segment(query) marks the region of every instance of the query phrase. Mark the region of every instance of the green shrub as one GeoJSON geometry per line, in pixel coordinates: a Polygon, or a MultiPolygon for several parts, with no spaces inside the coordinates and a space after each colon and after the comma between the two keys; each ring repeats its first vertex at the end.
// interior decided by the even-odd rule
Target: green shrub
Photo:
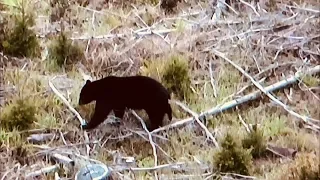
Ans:
{"type": "MultiPolygon", "coordinates": [[[[40,48],[35,32],[28,28],[34,25],[34,18],[32,14],[30,13],[26,13],[25,10],[25,6],[21,5],[19,10],[20,14],[14,16],[13,21],[14,19],[14,25],[12,28],[8,26],[9,27],[2,27],[1,31],[5,32],[4,33],[0,39],[1,43],[0,44],[0,50],[2,50],[5,54],[10,55],[17,57],[35,57],[40,55],[40,48]]],[[[7,26],[8,22],[4,24],[7,26]]]]}
{"type": "Polygon", "coordinates": [[[169,92],[174,94],[178,99],[187,101],[191,100],[193,94],[190,87],[191,85],[191,80],[188,66],[188,62],[183,56],[177,55],[173,55],[166,59],[152,59],[149,61],[145,61],[143,65],[139,74],[151,77],[156,79],[163,83],[163,85],[167,88],[169,92]]]}
{"type": "Polygon", "coordinates": [[[1,145],[13,147],[17,147],[23,145],[25,142],[25,140],[27,133],[22,133],[16,130],[14,130],[10,132],[6,131],[7,130],[0,125],[0,148],[1,146],[1,145]]]}
{"type": "Polygon", "coordinates": [[[319,85],[320,83],[320,78],[318,78],[314,75],[307,75],[303,77],[302,80],[304,84],[305,82],[306,86],[310,87],[314,87],[319,85]]]}
{"type": "Polygon", "coordinates": [[[84,59],[84,54],[82,50],[79,46],[75,45],[72,44],[71,40],[67,39],[66,35],[64,33],[60,33],[60,35],[54,40],[53,41],[48,50],[48,57],[51,62],[61,68],[62,67],[66,67],[66,69],[70,69],[75,62],[79,61],[84,59]]]}
{"type": "Polygon", "coordinates": [[[191,87],[191,82],[189,73],[188,64],[187,60],[183,58],[180,56],[172,56],[168,63],[166,64],[164,68],[162,77],[162,81],[164,84],[168,89],[170,93],[174,93],[180,100],[187,99],[189,99],[192,93],[191,92],[190,85],[191,87]]]}
{"type": "Polygon", "coordinates": [[[251,153],[253,158],[257,158],[263,156],[266,152],[266,140],[263,134],[263,131],[256,129],[255,129],[251,131],[246,138],[242,140],[242,144],[243,148],[250,149],[251,149],[251,153]]]}
{"type": "Polygon", "coordinates": [[[162,79],[161,79],[163,72],[164,67],[167,61],[166,61],[162,59],[155,59],[151,58],[153,59],[143,61],[143,65],[140,67],[140,71],[137,73],[140,75],[148,76],[153,78],[157,80],[162,82],[162,79]]]}
{"type": "Polygon", "coordinates": [[[250,175],[252,166],[252,156],[251,156],[249,151],[247,151],[237,144],[233,138],[228,132],[221,144],[221,149],[214,157],[214,161],[215,165],[218,169],[220,172],[224,172],[235,173],[245,175],[250,175]]]}
{"type": "Polygon", "coordinates": [[[10,104],[2,110],[0,121],[0,124],[2,128],[9,131],[13,131],[14,129],[19,130],[25,130],[30,129],[30,128],[33,124],[34,121],[37,121],[36,116],[36,110],[35,106],[33,106],[31,102],[30,102],[26,99],[19,99],[14,102],[10,104]]]}

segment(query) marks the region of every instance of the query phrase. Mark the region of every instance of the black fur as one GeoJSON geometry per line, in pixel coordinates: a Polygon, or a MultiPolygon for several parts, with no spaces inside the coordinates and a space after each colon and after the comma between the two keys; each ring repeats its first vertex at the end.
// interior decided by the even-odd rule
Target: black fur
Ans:
{"type": "Polygon", "coordinates": [[[83,125],[82,128],[89,130],[95,128],[104,121],[112,109],[114,112],[116,117],[122,119],[126,108],[135,109],[139,110],[144,109],[148,115],[150,121],[151,127],[148,127],[149,132],[162,126],[162,122],[165,114],[167,114],[170,120],[172,120],[172,110],[168,100],[170,99],[170,95],[165,87],[163,86],[157,81],[151,78],[144,76],[119,77],[113,76],[109,76],[102,79],[94,81],[87,80],[80,93],[79,105],[83,105],[96,101],[95,111],[90,121],[87,125],[83,125]]]}

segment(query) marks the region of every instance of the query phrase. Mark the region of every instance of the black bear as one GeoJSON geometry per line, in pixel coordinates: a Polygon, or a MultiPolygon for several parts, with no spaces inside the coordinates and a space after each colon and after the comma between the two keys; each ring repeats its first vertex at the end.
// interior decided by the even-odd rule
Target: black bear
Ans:
{"type": "Polygon", "coordinates": [[[122,119],[126,108],[135,109],[139,110],[144,109],[148,115],[151,126],[147,129],[151,131],[158,128],[164,124],[162,122],[165,114],[168,115],[169,120],[172,120],[172,110],[169,103],[170,95],[166,88],[159,82],[149,77],[143,76],[117,77],[115,76],[109,76],[92,82],[88,79],[85,85],[81,89],[79,101],[79,105],[87,104],[96,101],[95,111],[90,121],[87,125],[83,125],[82,128],[89,130],[95,128],[105,120],[112,109],[116,117],[122,119]]]}

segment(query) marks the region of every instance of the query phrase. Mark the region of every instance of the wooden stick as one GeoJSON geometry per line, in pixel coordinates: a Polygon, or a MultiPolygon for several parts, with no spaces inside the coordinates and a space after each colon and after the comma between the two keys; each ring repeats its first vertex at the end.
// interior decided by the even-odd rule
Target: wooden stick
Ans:
{"type": "MultiPolygon", "coordinates": [[[[73,113],[74,113],[80,122],[81,124],[82,125],[86,123],[78,112],[72,107],[68,101],[54,86],[51,81],[49,81],[49,85],[53,91],[64,103],[71,111],[73,113]]],[[[89,138],[87,133],[85,130],[84,133],[85,141],[89,142],[89,138]]],[[[86,144],[87,150],[87,156],[88,154],[89,156],[90,148],[89,144],[86,144]]],[[[55,77],[52,79],[53,80],[55,77]]]]}

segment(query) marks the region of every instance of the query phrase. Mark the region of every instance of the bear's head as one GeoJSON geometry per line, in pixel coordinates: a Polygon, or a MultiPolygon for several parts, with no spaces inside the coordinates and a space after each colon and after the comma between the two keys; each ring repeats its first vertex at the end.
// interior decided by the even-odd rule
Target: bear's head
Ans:
{"type": "Polygon", "coordinates": [[[85,84],[82,88],[80,94],[79,101],[79,105],[82,105],[87,104],[93,101],[94,99],[95,101],[94,96],[94,92],[92,92],[92,90],[90,86],[92,82],[89,80],[87,80],[85,84]]]}

